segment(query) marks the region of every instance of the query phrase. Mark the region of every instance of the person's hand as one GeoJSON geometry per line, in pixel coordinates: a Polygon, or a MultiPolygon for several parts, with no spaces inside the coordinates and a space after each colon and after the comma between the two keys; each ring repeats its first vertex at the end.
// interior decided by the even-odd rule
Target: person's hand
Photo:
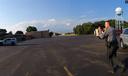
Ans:
{"type": "Polygon", "coordinates": [[[98,26],[98,30],[101,30],[100,26],[99,28],[98,26]]]}
{"type": "Polygon", "coordinates": [[[102,32],[102,30],[99,26],[98,30],[99,36],[102,32]]]}

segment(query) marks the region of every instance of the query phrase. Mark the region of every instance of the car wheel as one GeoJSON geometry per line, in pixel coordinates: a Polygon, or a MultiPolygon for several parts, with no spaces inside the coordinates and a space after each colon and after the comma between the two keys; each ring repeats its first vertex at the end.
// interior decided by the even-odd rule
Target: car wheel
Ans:
{"type": "Polygon", "coordinates": [[[125,47],[123,40],[121,40],[120,43],[120,47],[124,49],[125,47]]]}
{"type": "Polygon", "coordinates": [[[3,43],[0,43],[0,46],[3,46],[3,43]]]}
{"type": "Polygon", "coordinates": [[[13,42],[10,44],[13,46],[17,45],[13,42]]]}

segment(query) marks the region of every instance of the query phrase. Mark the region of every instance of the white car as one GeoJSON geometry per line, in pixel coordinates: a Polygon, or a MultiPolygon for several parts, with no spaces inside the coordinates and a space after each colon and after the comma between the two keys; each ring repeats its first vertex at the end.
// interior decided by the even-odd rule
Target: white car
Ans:
{"type": "Polygon", "coordinates": [[[2,40],[0,40],[0,45],[16,45],[17,41],[16,38],[6,38],[2,40]]]}
{"type": "Polygon", "coordinates": [[[122,48],[126,48],[124,47],[128,46],[128,28],[124,28],[126,29],[123,29],[123,31],[121,35],[120,36],[120,47],[122,48]]]}

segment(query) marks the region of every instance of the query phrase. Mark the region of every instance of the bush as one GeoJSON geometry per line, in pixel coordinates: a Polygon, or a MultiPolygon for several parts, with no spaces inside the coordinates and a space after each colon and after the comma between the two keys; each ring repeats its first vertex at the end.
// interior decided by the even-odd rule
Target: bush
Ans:
{"type": "Polygon", "coordinates": [[[50,32],[49,35],[51,38],[53,36],[53,32],[50,32]]]}

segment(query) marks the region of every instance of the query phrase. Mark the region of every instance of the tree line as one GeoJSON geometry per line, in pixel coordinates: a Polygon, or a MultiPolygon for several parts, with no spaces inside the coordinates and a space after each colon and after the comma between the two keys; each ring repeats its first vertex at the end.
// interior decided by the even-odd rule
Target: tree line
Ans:
{"type": "MultiPolygon", "coordinates": [[[[104,28],[105,21],[103,19],[102,21],[98,21],[91,23],[93,22],[89,22],[77,25],[73,28],[74,33],[80,35],[89,34],[93,34],[96,27],[97,28],[99,25],[104,28]]],[[[110,21],[110,24],[113,28],[115,25],[115,20],[114,19],[110,19],[112,20],[108,20],[110,21]]],[[[128,22],[126,21],[125,20],[123,25],[121,25],[125,28],[128,28],[128,22]]]]}
{"type": "MultiPolygon", "coordinates": [[[[11,30],[8,34],[6,29],[0,29],[0,36],[6,35],[10,34],[8,35],[12,35],[12,31],[11,30]]],[[[37,31],[37,28],[33,26],[28,26],[26,30],[28,32],[37,31]]],[[[15,35],[22,34],[24,34],[23,31],[17,30],[19,31],[16,31],[15,35]]]]}
{"type": "MultiPolygon", "coordinates": [[[[16,31],[14,35],[11,30],[8,34],[6,29],[0,29],[0,39],[4,39],[6,36],[10,36],[17,35],[17,36],[24,35],[24,32],[20,30],[16,31]]],[[[26,28],[26,32],[29,32],[38,31],[36,27],[34,26],[29,26],[26,28]]],[[[53,32],[49,32],[49,36],[52,37],[53,36],[53,32]]]]}

